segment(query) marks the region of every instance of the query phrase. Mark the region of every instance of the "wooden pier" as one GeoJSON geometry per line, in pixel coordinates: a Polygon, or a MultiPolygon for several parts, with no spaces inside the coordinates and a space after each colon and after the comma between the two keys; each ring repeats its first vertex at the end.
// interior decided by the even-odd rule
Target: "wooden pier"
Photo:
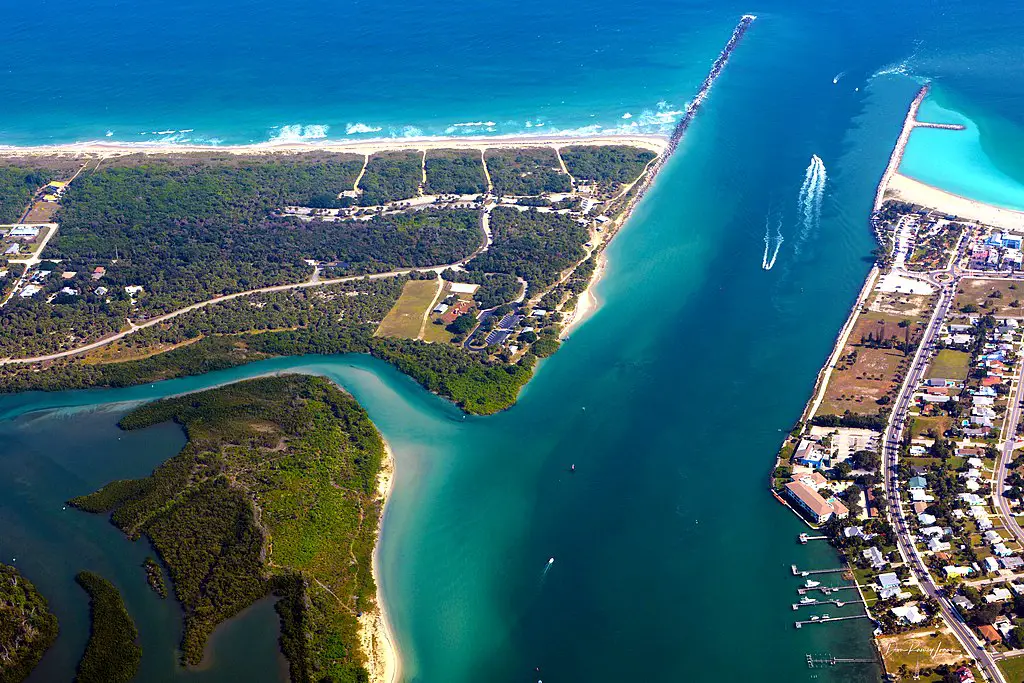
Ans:
{"type": "Polygon", "coordinates": [[[840,573],[848,571],[848,568],[844,567],[831,569],[807,570],[799,570],[795,564],[790,566],[794,576],[799,576],[804,577],[812,575],[826,574],[831,573],[840,573]]]}
{"type": "Polygon", "coordinates": [[[802,595],[815,591],[819,591],[826,595],[836,591],[857,589],[857,584],[844,586],[822,586],[810,588],[804,587],[797,588],[797,594],[802,595]]]}
{"type": "Polygon", "coordinates": [[[816,624],[833,622],[857,619],[868,618],[868,614],[858,614],[860,615],[855,615],[835,617],[831,617],[807,620],[799,620],[795,622],[795,627],[799,629],[808,624],[816,624]]]}
{"type": "Polygon", "coordinates": [[[794,611],[798,610],[801,607],[811,607],[831,604],[837,607],[842,607],[846,605],[859,603],[859,600],[853,602],[837,600],[838,599],[828,599],[824,600],[814,600],[813,602],[805,603],[795,603],[791,605],[794,611]]]}
{"type": "Polygon", "coordinates": [[[877,664],[877,660],[866,658],[838,658],[830,655],[818,656],[807,654],[806,657],[808,668],[814,668],[817,666],[834,666],[838,664],[877,664]]]}
{"type": "Polygon", "coordinates": [[[810,541],[815,540],[826,540],[829,538],[827,536],[823,535],[812,536],[806,533],[801,533],[798,537],[799,543],[804,544],[810,541]]]}

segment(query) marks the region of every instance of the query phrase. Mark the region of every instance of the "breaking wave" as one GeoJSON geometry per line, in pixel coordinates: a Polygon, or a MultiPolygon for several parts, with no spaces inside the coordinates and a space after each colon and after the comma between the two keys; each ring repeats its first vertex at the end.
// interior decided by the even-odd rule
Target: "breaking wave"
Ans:
{"type": "Polygon", "coordinates": [[[322,140],[326,138],[330,126],[318,124],[305,125],[299,124],[291,124],[278,127],[275,132],[270,135],[269,141],[274,143],[291,142],[304,142],[314,140],[322,140]]]}
{"type": "Polygon", "coordinates": [[[353,123],[346,124],[346,135],[362,134],[380,132],[383,127],[375,126],[371,126],[364,123],[359,122],[353,123]]]}

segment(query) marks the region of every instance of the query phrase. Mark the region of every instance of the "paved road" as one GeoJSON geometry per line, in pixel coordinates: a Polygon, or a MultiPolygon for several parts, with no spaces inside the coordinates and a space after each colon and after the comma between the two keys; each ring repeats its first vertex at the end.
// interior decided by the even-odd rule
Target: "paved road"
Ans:
{"type": "MultiPolygon", "coordinates": [[[[199,302],[145,321],[139,325],[127,319],[128,329],[96,341],[68,350],[46,355],[26,358],[14,358],[0,359],[0,365],[26,364],[50,361],[81,354],[112,343],[138,331],[161,323],[186,313],[237,298],[257,294],[324,286],[357,280],[363,278],[380,279],[405,275],[415,272],[431,272],[440,273],[449,268],[464,265],[487,249],[490,243],[489,228],[484,228],[486,212],[482,212],[481,219],[482,242],[470,255],[453,263],[415,268],[409,268],[382,273],[348,276],[321,280],[319,268],[315,268],[309,279],[303,282],[264,287],[224,295],[199,302]]],[[[17,288],[0,305],[1,306],[14,295],[17,288]]]]}
{"type": "Polygon", "coordinates": [[[996,683],[1006,683],[992,656],[983,648],[956,609],[935,583],[911,537],[900,496],[896,468],[908,410],[914,392],[921,381],[932,355],[935,337],[954,299],[958,280],[940,289],[939,300],[916,352],[906,379],[896,400],[894,409],[883,438],[883,482],[899,551],[926,595],[937,601],[942,616],[966,651],[974,656],[987,679],[996,683]]]}
{"type": "Polygon", "coordinates": [[[172,312],[155,317],[138,324],[127,321],[128,329],[88,344],[64,351],[46,355],[26,358],[14,358],[0,359],[0,365],[24,364],[49,361],[76,355],[107,345],[143,329],[162,323],[186,313],[237,298],[256,294],[278,292],[290,290],[324,286],[358,280],[363,278],[380,279],[400,276],[415,272],[440,272],[454,264],[440,266],[406,269],[366,275],[359,275],[328,279],[311,278],[305,282],[265,287],[224,295],[190,305],[172,312]]]}
{"type": "Polygon", "coordinates": [[[994,498],[1007,527],[1018,542],[1024,543],[1024,531],[1011,512],[1009,502],[1004,496],[1004,492],[1008,487],[1006,481],[1008,466],[1013,459],[1013,453],[1016,442],[1016,433],[1022,412],[1021,402],[1022,394],[1022,383],[1024,383],[1024,362],[1021,362],[1021,368],[1017,380],[1016,389],[1009,402],[1009,407],[1004,428],[1006,437],[995,473],[994,498]]]}

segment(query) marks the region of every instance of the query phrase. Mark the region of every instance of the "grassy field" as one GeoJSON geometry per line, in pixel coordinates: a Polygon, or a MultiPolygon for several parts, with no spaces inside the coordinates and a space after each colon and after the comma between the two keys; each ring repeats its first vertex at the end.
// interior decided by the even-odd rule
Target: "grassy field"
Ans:
{"type": "Polygon", "coordinates": [[[411,280],[404,285],[401,296],[380,324],[374,335],[384,337],[394,337],[410,339],[417,339],[425,316],[428,312],[437,294],[437,281],[431,280],[411,280]]]}
{"type": "Polygon", "coordinates": [[[970,353],[949,349],[944,349],[939,352],[928,370],[927,377],[933,378],[965,380],[968,376],[970,359],[970,353]]]}
{"type": "Polygon", "coordinates": [[[960,284],[958,293],[954,305],[955,309],[962,310],[964,306],[971,304],[979,308],[979,313],[991,313],[998,316],[1007,317],[1024,317],[1024,284],[1005,280],[963,279],[960,284]]]}
{"type": "Polygon", "coordinates": [[[910,430],[911,438],[928,437],[930,432],[940,436],[952,426],[953,419],[947,416],[941,416],[939,417],[916,417],[912,418],[910,430]]]}
{"type": "MultiPolygon", "coordinates": [[[[966,661],[966,655],[954,637],[949,632],[925,629],[892,636],[881,637],[877,639],[879,649],[886,663],[887,670],[899,676],[900,667],[905,666],[910,674],[907,679],[913,678],[914,671],[919,667],[923,669],[945,664],[954,665],[966,661]]],[[[938,675],[926,676],[922,670],[920,681],[937,681],[942,679],[938,675]]]]}
{"type": "Polygon", "coordinates": [[[1008,683],[1024,683],[1024,656],[1020,656],[998,661],[998,665],[1008,683]]]}
{"type": "Polygon", "coordinates": [[[872,414],[878,412],[880,406],[876,401],[886,395],[893,395],[897,391],[908,361],[902,352],[892,349],[876,349],[860,347],[852,347],[848,344],[847,352],[857,351],[856,361],[848,364],[840,363],[832,374],[818,414],[842,414],[847,410],[860,414],[872,414]]]}

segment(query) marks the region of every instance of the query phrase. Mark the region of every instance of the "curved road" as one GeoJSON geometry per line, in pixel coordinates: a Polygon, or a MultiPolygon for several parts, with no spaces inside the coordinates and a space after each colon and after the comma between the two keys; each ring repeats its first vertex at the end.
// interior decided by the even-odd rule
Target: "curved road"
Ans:
{"type": "Polygon", "coordinates": [[[413,272],[431,272],[440,273],[449,268],[464,265],[487,249],[491,241],[489,230],[485,225],[486,210],[481,218],[481,230],[483,234],[483,243],[468,256],[453,263],[424,267],[408,268],[380,273],[348,276],[326,279],[319,279],[319,269],[315,269],[313,275],[307,280],[302,282],[271,286],[242,291],[211,298],[150,319],[140,324],[135,324],[128,320],[129,328],[115,334],[75,348],[46,355],[24,358],[12,358],[0,359],[0,365],[26,364],[56,360],[84,353],[117,341],[140,330],[165,322],[186,313],[240,297],[298,289],[324,286],[363,279],[381,279],[406,275],[413,272]]]}

